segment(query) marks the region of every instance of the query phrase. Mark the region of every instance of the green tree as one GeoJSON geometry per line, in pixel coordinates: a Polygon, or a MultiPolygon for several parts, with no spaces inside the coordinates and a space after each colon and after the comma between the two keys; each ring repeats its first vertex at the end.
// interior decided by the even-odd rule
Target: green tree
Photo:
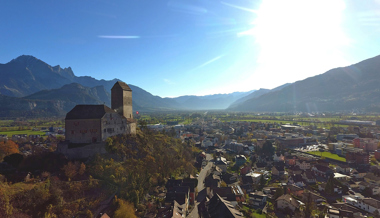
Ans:
{"type": "Polygon", "coordinates": [[[333,194],[334,192],[334,185],[335,183],[334,178],[334,174],[331,174],[326,184],[325,188],[325,192],[328,194],[333,194]]]}
{"type": "Polygon", "coordinates": [[[314,210],[315,206],[313,201],[312,198],[310,191],[307,191],[306,194],[305,211],[305,217],[311,217],[312,211],[314,210]]]}
{"type": "Polygon", "coordinates": [[[273,199],[276,199],[284,194],[284,189],[282,187],[278,187],[280,188],[277,188],[275,193],[273,197],[273,199]]]}
{"type": "Polygon", "coordinates": [[[264,175],[261,175],[260,180],[260,189],[261,189],[265,186],[266,182],[265,177],[264,179],[264,175]]]}

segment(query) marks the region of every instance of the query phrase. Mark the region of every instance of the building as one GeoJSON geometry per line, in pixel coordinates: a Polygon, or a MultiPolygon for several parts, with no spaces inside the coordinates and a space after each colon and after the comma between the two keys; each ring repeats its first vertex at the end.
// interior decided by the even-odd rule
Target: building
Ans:
{"type": "Polygon", "coordinates": [[[112,109],[105,105],[76,105],[71,111],[67,113],[65,120],[66,135],[66,140],[72,143],[79,143],[83,144],[90,143],[104,142],[108,137],[124,133],[131,134],[135,133],[136,129],[136,124],[133,119],[132,112],[132,91],[127,84],[117,81],[111,90],[112,95],[111,100],[112,109]]]}
{"type": "Polygon", "coordinates": [[[367,164],[366,165],[370,163],[370,158],[368,153],[362,152],[347,152],[346,155],[346,162],[348,163],[365,164],[367,164]]]}
{"type": "Polygon", "coordinates": [[[245,164],[247,160],[247,158],[243,155],[236,155],[235,158],[235,165],[237,166],[241,166],[245,164]]]}
{"type": "Polygon", "coordinates": [[[228,218],[243,218],[244,216],[241,212],[234,208],[234,207],[229,201],[225,200],[217,194],[215,194],[209,201],[205,202],[201,202],[198,206],[198,213],[199,217],[209,217],[228,218]]]}
{"type": "Polygon", "coordinates": [[[355,138],[357,139],[353,139],[353,144],[354,144],[356,148],[360,148],[367,152],[370,151],[375,151],[379,142],[379,140],[370,138],[355,138]]]}
{"type": "Polygon", "coordinates": [[[303,203],[294,198],[290,195],[289,194],[285,194],[276,199],[276,208],[279,209],[283,209],[288,208],[293,212],[302,205],[303,205],[303,203]]]}
{"type": "Polygon", "coordinates": [[[359,136],[355,134],[337,134],[336,140],[337,139],[338,141],[342,141],[343,139],[347,139],[352,140],[356,138],[359,138],[359,136]]]}
{"type": "Polygon", "coordinates": [[[112,109],[105,105],[77,105],[70,111],[66,114],[65,123],[65,132],[66,142],[59,144],[57,150],[70,158],[85,158],[97,153],[105,153],[104,145],[107,138],[113,136],[121,134],[136,134],[136,123],[133,119],[132,110],[132,91],[126,83],[117,81],[111,90],[111,101],[112,109]]]}
{"type": "Polygon", "coordinates": [[[259,207],[265,205],[267,200],[267,195],[265,194],[261,191],[259,191],[255,192],[249,193],[249,201],[250,205],[254,206],[258,206],[259,207]]]}

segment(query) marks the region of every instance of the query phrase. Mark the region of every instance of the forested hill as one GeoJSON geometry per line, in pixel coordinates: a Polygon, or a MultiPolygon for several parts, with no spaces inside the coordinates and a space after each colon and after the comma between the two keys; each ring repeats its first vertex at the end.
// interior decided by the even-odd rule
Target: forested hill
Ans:
{"type": "Polygon", "coordinates": [[[330,70],[323,74],[308,78],[304,80],[296,82],[280,90],[262,95],[256,98],[249,99],[239,104],[231,106],[228,110],[241,111],[263,111],[278,112],[301,111],[309,112],[328,111],[353,111],[376,112],[380,112],[380,56],[377,56],[347,67],[343,67],[330,70]]]}

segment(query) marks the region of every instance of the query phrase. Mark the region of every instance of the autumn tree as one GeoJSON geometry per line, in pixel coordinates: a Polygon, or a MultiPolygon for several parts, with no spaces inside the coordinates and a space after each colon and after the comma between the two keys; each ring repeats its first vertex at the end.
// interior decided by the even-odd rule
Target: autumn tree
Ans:
{"type": "Polygon", "coordinates": [[[86,169],[86,167],[84,163],[74,162],[76,163],[74,163],[70,161],[65,165],[64,165],[62,169],[64,172],[66,176],[69,180],[69,181],[75,177],[79,174],[79,175],[83,175],[86,169]]]}
{"type": "Polygon", "coordinates": [[[117,218],[136,218],[134,206],[132,204],[121,199],[117,199],[116,197],[115,202],[116,206],[117,204],[117,209],[114,214],[114,217],[117,218]]]}
{"type": "Polygon", "coordinates": [[[1,160],[6,156],[16,153],[19,153],[19,148],[18,144],[17,144],[11,140],[9,140],[5,142],[3,141],[0,142],[0,160],[1,160]]]}

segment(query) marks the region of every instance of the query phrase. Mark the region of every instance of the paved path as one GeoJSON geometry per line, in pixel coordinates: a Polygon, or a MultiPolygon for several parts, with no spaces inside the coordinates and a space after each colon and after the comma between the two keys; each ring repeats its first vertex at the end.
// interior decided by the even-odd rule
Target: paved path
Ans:
{"type": "Polygon", "coordinates": [[[206,160],[208,160],[209,161],[208,164],[202,169],[201,170],[198,177],[198,187],[197,185],[198,194],[194,207],[194,208],[187,217],[188,218],[199,218],[198,211],[198,207],[197,207],[200,201],[206,197],[206,191],[204,185],[204,181],[208,170],[210,170],[213,165],[213,162],[210,162],[211,159],[212,161],[212,155],[210,154],[206,154],[206,160]]]}

